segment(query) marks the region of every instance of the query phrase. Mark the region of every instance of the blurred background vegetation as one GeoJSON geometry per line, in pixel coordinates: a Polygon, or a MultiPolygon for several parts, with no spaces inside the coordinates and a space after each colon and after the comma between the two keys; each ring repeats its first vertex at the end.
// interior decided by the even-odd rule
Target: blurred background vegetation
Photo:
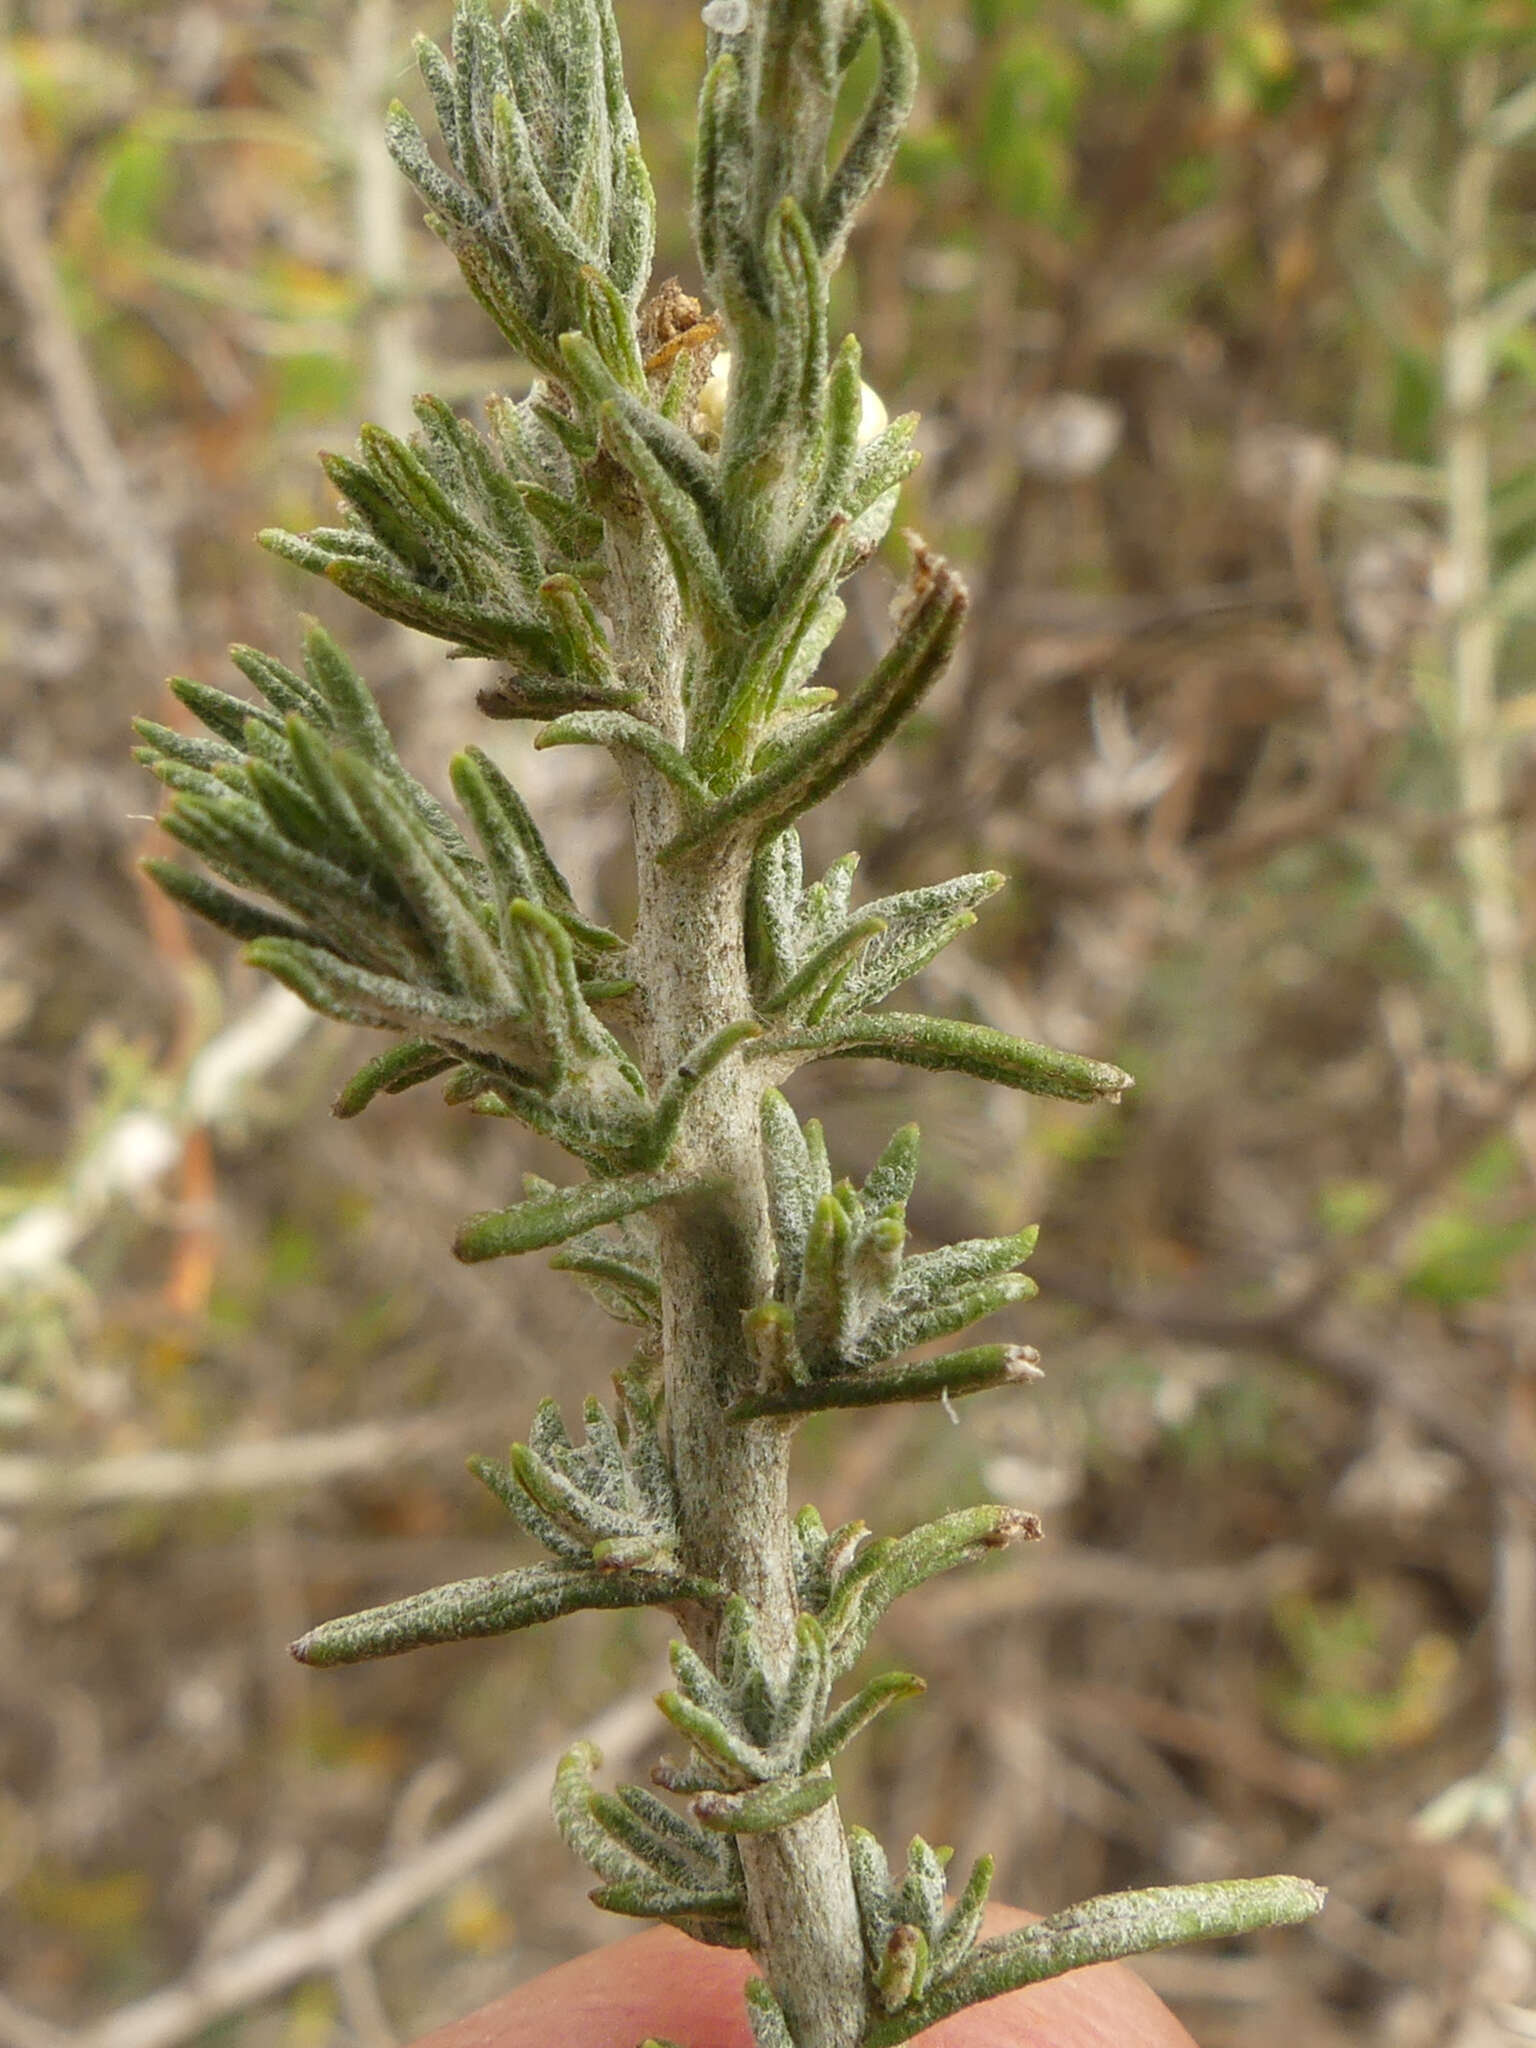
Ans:
{"type": "MultiPolygon", "coordinates": [[[[913,0],[925,85],[896,176],[856,236],[838,307],[889,404],[926,415],[906,518],[968,567],[977,603],[966,655],[915,731],[810,832],[824,857],[861,845],[872,892],[990,864],[1015,878],[974,937],[932,970],[934,1004],[1123,1062],[1140,1083],[1124,1108],[1089,1112],[849,1066],[803,1080],[852,1171],[911,1113],[925,1123],[932,1235],[1042,1224],[1042,1299],[1003,1329],[1041,1347],[1042,1391],[804,1431],[803,1482],[828,1514],[894,1527],[983,1492],[1044,1511],[1049,1541],[1022,1561],[926,1591],[883,1642],[934,1688],[854,1757],[846,1806],[861,1823],[1000,1853],[1000,1891],[1042,1909],[1115,1885],[1294,1868],[1333,1886],[1331,1910],[1309,1934],[1148,1964],[1203,2044],[1475,2048],[1536,2037],[1536,1038],[1530,970],[1536,895],[1536,28],[1528,0],[913,0]]],[[[613,1761],[644,1757],[663,1628],[641,1615],[317,1677],[282,1650],[314,1618],[512,1561],[508,1532],[460,1464],[520,1433],[539,1394],[574,1400],[624,1360],[598,1312],[539,1266],[456,1269],[451,1226],[549,1163],[538,1145],[411,1095],[336,1126],[328,1094],[366,1048],[302,1016],[136,881],[156,796],[128,758],[130,714],[172,715],[167,669],[222,682],[231,638],[289,655],[317,588],[250,547],[258,524],[310,525],[329,508],[313,455],[432,387],[460,406],[523,385],[382,156],[381,105],[414,89],[408,33],[446,27],[438,0],[17,0],[0,57],[0,716],[0,1035],[0,2039],[7,2048],[164,2048],[213,2029],[240,2048],[383,2048],[622,1928],[592,1913],[541,1815],[551,1746],[607,1711],[613,1761]]],[[[682,0],[617,0],[661,211],[658,273],[691,282],[685,191],[702,25],[682,0]]],[[[325,612],[380,689],[413,770],[438,784],[482,678],[337,601],[325,612]]],[[[614,789],[586,751],[537,756],[495,727],[569,871],[617,918],[632,890],[614,789]]],[[[832,667],[850,677],[880,642],[897,556],[863,577],[832,667]]]]}

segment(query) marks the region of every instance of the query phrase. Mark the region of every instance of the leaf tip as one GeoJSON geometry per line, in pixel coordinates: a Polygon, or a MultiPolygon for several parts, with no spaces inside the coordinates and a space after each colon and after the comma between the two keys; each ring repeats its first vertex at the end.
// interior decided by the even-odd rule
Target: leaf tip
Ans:
{"type": "Polygon", "coordinates": [[[1040,1517],[1031,1511],[1014,1508],[1001,1509],[993,1529],[982,1538],[984,1545],[991,1548],[1002,1548],[1016,1541],[1035,1541],[1043,1538],[1044,1530],[1040,1517]]]}
{"type": "Polygon", "coordinates": [[[1018,1383],[1042,1380],[1045,1376],[1040,1360],[1040,1353],[1032,1345],[1009,1346],[1004,1361],[1005,1380],[1009,1383],[1018,1383]]]}

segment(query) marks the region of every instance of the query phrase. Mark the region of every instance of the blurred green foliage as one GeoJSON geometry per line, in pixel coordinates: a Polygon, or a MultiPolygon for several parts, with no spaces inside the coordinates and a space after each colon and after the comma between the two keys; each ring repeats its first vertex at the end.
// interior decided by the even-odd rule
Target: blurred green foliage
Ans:
{"type": "Polygon", "coordinates": [[[1339,1600],[1322,1600],[1303,1593],[1285,1596],[1274,1606],[1274,1628],[1293,1665],[1290,1674],[1272,1677],[1266,1688],[1267,1705],[1279,1730],[1302,1748],[1347,1760],[1368,1761],[1423,1743],[1437,1731],[1450,1704],[1460,1658],[1455,1641],[1440,1632],[1418,1633],[1402,1644],[1393,1643],[1390,1593],[1369,1584],[1339,1600]]]}

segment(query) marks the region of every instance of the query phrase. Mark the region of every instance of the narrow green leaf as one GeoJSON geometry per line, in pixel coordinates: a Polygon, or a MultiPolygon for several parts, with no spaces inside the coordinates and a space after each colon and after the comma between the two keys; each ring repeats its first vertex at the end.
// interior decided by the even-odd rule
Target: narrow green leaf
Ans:
{"type": "Polygon", "coordinates": [[[560,650],[547,627],[501,609],[452,594],[440,594],[408,578],[360,561],[331,559],[322,570],[328,581],[382,616],[413,627],[433,637],[450,641],[495,659],[528,659],[558,671],[560,650]]]}
{"type": "Polygon", "coordinates": [[[274,733],[281,732],[281,719],[271,711],[187,677],[173,676],[167,682],[172,694],[206,726],[242,756],[246,754],[245,735],[247,723],[253,718],[266,723],[274,733]]]}
{"type": "MultiPolygon", "coordinates": [[[[768,1395],[808,1380],[810,1375],[796,1340],[794,1315],[788,1306],[778,1301],[761,1302],[742,1317],[743,1335],[748,1353],[757,1369],[759,1388],[768,1395]]],[[[747,1419],[739,1402],[729,1413],[733,1420],[747,1419]]]]}
{"type": "Polygon", "coordinates": [[[236,643],[228,649],[229,659],[261,694],[281,719],[297,713],[324,731],[332,724],[325,701],[308,681],[271,656],[247,645],[236,643]]]}
{"type": "Polygon", "coordinates": [[[734,1835],[775,1833],[816,1811],[836,1797],[836,1788],[829,1774],[776,1779],[738,1793],[707,1792],[696,1797],[691,1810],[704,1828],[717,1833],[734,1835]]]}
{"type": "Polygon", "coordinates": [[[869,100],[835,170],[829,178],[815,216],[816,241],[828,271],[836,267],[859,209],[884,178],[911,111],[919,78],[916,50],[907,28],[888,0],[871,0],[862,17],[873,22],[879,42],[879,73],[869,100]]]}
{"type": "Polygon", "coordinates": [[[494,183],[504,219],[517,222],[518,232],[535,244],[552,278],[559,279],[574,296],[574,275],[598,253],[586,245],[552,201],[541,174],[539,160],[520,106],[512,93],[497,92],[491,104],[492,159],[494,183]]]}
{"type": "Polygon", "coordinates": [[[957,642],[969,600],[964,584],[943,560],[918,544],[913,599],[889,653],[842,707],[815,721],[811,730],[667,845],[662,856],[669,861],[742,836],[755,839],[780,831],[827,796],[881,748],[943,672],[957,642]]]}
{"type": "MultiPolygon", "coordinates": [[[[240,798],[249,796],[243,761],[239,767],[222,767],[216,771],[196,768],[182,761],[155,755],[150,748],[135,749],[135,757],[165,786],[177,794],[203,800],[210,805],[220,805],[232,789],[240,798]]],[[[170,822],[182,807],[174,806],[158,820],[164,829],[171,830],[170,822]]]]}
{"type": "Polygon", "coordinates": [[[744,1923],[745,1903],[741,1890],[723,1887],[708,1891],[666,1887],[660,1880],[623,1880],[602,1885],[589,1894],[592,1902],[604,1910],[627,1917],[674,1922],[692,1920],[744,1923]]]}
{"type": "Polygon", "coordinates": [[[834,1192],[822,1195],[815,1204],[802,1255],[802,1271],[794,1305],[796,1334],[814,1374],[821,1359],[839,1357],[850,1334],[850,1312],[853,1306],[848,1285],[848,1269],[852,1245],[852,1229],[847,1211],[834,1192]]]}
{"type": "Polygon", "coordinates": [[[246,782],[274,827],[293,844],[323,857],[342,851],[334,844],[338,835],[305,789],[291,777],[274,768],[265,759],[250,757],[246,765],[246,782]]]}
{"type": "Polygon", "coordinates": [[[421,530],[420,519],[408,516],[395,494],[371,468],[347,456],[326,452],[319,459],[328,478],[370,532],[390,554],[416,577],[433,584],[442,576],[446,563],[421,530]]]}
{"type": "Polygon", "coordinates": [[[709,1711],[675,1690],[667,1690],[657,1696],[657,1705],[664,1716],[683,1736],[729,1780],[751,1783],[766,1780],[772,1768],[772,1759],[758,1746],[736,1732],[722,1717],[709,1711]]]}
{"type": "Polygon", "coordinates": [[[236,887],[261,889],[311,926],[308,938],[338,954],[345,947],[406,979],[423,970],[424,951],[391,908],[354,874],[282,837],[257,805],[222,788],[215,797],[182,796],[160,820],[163,831],[195,852],[236,887]]]}
{"type": "Polygon", "coordinates": [[[958,1291],[930,1304],[900,1313],[878,1315],[854,1342],[853,1355],[873,1365],[882,1358],[944,1338],[1009,1306],[1035,1298],[1039,1286],[1026,1274],[1006,1273],[958,1291]]]}
{"type": "Polygon", "coordinates": [[[550,1260],[551,1269],[571,1272],[589,1284],[589,1291],[614,1319],[643,1329],[659,1328],[661,1319],[661,1295],[659,1282],[653,1274],[615,1255],[567,1249],[550,1260]]]}
{"type": "MultiPolygon", "coordinates": [[[[728,1731],[732,1740],[744,1737],[737,1723],[736,1695],[747,1672],[762,1667],[755,1645],[754,1620],[750,1606],[740,1595],[732,1595],[727,1603],[721,1623],[722,1641],[717,1649],[718,1675],[686,1641],[677,1638],[669,1644],[669,1661],[685,1700],[728,1731]]],[[[761,1777],[769,1774],[766,1767],[750,1774],[761,1777]]]]}
{"type": "Polygon", "coordinates": [[[901,1919],[926,1931],[937,1927],[945,1903],[947,1867],[953,1852],[947,1848],[933,1848],[920,1836],[914,1836],[909,1844],[906,1875],[894,1903],[896,1911],[901,1919]]]}
{"type": "Polygon", "coordinates": [[[949,1514],[897,1538],[882,1539],[865,1548],[834,1586],[821,1617],[831,1647],[834,1676],[843,1673],[857,1661],[878,1621],[897,1598],[936,1575],[976,1561],[1019,1540],[1037,1540],[1043,1532],[1037,1516],[1014,1507],[983,1505],[949,1514]]]}
{"type": "Polygon", "coordinates": [[[766,1015],[803,1013],[838,976],[846,973],[874,939],[887,930],[886,920],[876,912],[867,911],[809,956],[783,985],[761,1001],[760,1007],[766,1015]]]}
{"type": "Polygon", "coordinates": [[[460,1229],[454,1244],[455,1256],[465,1263],[518,1254],[560,1243],[582,1232],[653,1206],[657,1202],[700,1191],[703,1184],[683,1176],[652,1172],[610,1180],[592,1180],[505,1209],[472,1216],[460,1229]]]}
{"type": "Polygon", "coordinates": [[[610,704],[621,705],[636,693],[626,690],[615,668],[606,630],[577,573],[559,572],[541,578],[536,593],[566,648],[568,671],[583,677],[591,687],[605,693],[610,704]]]}
{"type": "Polygon", "coordinates": [[[949,1976],[970,1952],[980,1931],[995,1869],[994,1858],[983,1854],[974,1864],[965,1889],[943,1922],[932,1950],[932,1974],[936,1983],[949,1976]]]}
{"type": "Polygon", "coordinates": [[[958,1352],[937,1359],[820,1378],[752,1393],[737,1401],[730,1412],[731,1420],[740,1421],[773,1415],[807,1414],[824,1410],[944,1400],[1036,1380],[1042,1377],[1032,1348],[993,1343],[958,1352]]]}
{"type": "Polygon", "coordinates": [[[907,1123],[894,1133],[867,1176],[862,1191],[866,1206],[877,1214],[892,1208],[905,1209],[914,1188],[920,1153],[920,1130],[916,1123],[907,1123]]]}
{"type": "Polygon", "coordinates": [[[511,1467],[483,1457],[473,1456],[467,1461],[467,1468],[493,1495],[523,1529],[564,1564],[584,1569],[593,1569],[590,1544],[547,1515],[530,1496],[511,1467]]]}
{"type": "Polygon", "coordinates": [[[617,1788],[617,1800],[654,1834],[665,1841],[694,1865],[692,1876],[718,1875],[732,1870],[734,1858],[729,1846],[720,1842],[679,1814],[653,1793],[640,1786],[624,1785],[617,1788]]]}
{"type": "MultiPolygon", "coordinates": [[[[474,232],[483,228],[485,211],[470,192],[440,169],[431,155],[424,137],[402,102],[394,100],[387,111],[385,123],[386,145],[393,162],[429,207],[459,229],[474,232]]],[[[455,150],[459,139],[455,132],[455,150]]]]}
{"type": "Polygon", "coordinates": [[[690,1854],[669,1835],[653,1826],[617,1794],[594,1791],[589,1796],[589,1811],[604,1831],[664,1882],[676,1888],[693,1888],[712,1878],[718,1881],[719,1868],[709,1866],[699,1854],[690,1854]]]}
{"type": "Polygon", "coordinates": [[[420,74],[431,95],[439,130],[451,159],[457,159],[459,145],[457,113],[452,70],[441,50],[424,35],[418,34],[413,38],[412,48],[420,74]]]}
{"type": "Polygon", "coordinates": [[[798,965],[798,922],[803,885],[803,861],[798,832],[791,828],[760,843],[753,858],[748,884],[746,930],[748,964],[755,992],[765,993],[779,986],[798,965]]]}
{"type": "Polygon", "coordinates": [[[647,761],[677,792],[683,802],[685,817],[709,802],[709,794],[683,755],[652,726],[621,711],[589,711],[566,714],[547,726],[533,744],[540,750],[566,745],[600,745],[617,754],[631,754],[647,761]]]}
{"type": "Polygon", "coordinates": [[[451,457],[463,478],[463,488],[478,508],[488,537],[505,559],[521,592],[527,597],[537,589],[544,573],[533,523],[518,483],[495,459],[490,448],[471,423],[458,417],[444,401],[428,393],[415,398],[412,409],[445,461],[451,457]]]}
{"type": "MultiPolygon", "coordinates": [[[[450,247],[469,291],[516,352],[557,383],[565,381],[565,368],[556,343],[546,334],[526,302],[523,279],[509,251],[489,246],[481,239],[483,223],[464,229],[444,209],[442,214],[428,214],[425,225],[450,247]]],[[[573,427],[569,440],[573,447],[580,446],[581,430],[573,427]]]]}
{"type": "Polygon", "coordinates": [[[862,352],[856,336],[845,337],[829,372],[823,416],[823,448],[814,504],[816,514],[823,517],[833,512],[849,513],[852,501],[851,489],[857,470],[863,414],[862,352]]]}
{"type": "Polygon", "coordinates": [[[916,2004],[889,2018],[873,2020],[864,2037],[867,2048],[894,2048],[961,2010],[1016,1989],[1095,1963],[1126,1958],[1193,1940],[1225,1938],[1272,1927],[1300,1924],[1321,1910],[1327,1895],[1322,1887],[1298,1877],[1277,1876],[1250,1880],[1230,1880],[1107,1895],[1091,1899],[1025,1929],[979,1944],[964,1963],[916,2004]]]}
{"type": "Polygon", "coordinates": [[[809,1146],[793,1109],[778,1089],[766,1089],[763,1094],[760,1111],[760,1126],[766,1173],[769,1210],[778,1259],[780,1291],[792,1298],[798,1289],[802,1275],[804,1246],[818,1197],[809,1146]]]}
{"type": "Polygon", "coordinates": [[[332,1114],[340,1119],[349,1119],[361,1113],[379,1092],[398,1093],[435,1078],[459,1064],[458,1058],[421,1039],[411,1039],[374,1058],[352,1077],[333,1103],[332,1114]]]}
{"type": "Polygon", "coordinates": [[[158,759],[166,758],[207,773],[231,769],[242,771],[245,757],[242,749],[225,741],[184,733],[146,718],[137,718],[132,721],[133,729],[147,745],[135,750],[135,757],[151,768],[158,759]]]}
{"type": "Polygon", "coordinates": [[[590,1742],[578,1742],[559,1762],[550,1801],[556,1825],[567,1846],[600,1875],[612,1881],[648,1888],[662,1882],[642,1858],[633,1853],[626,1844],[615,1839],[594,1811],[596,1795],[591,1779],[602,1758],[600,1752],[590,1742]]]}
{"type": "Polygon", "coordinates": [[[747,1057],[777,1058],[780,1054],[799,1054],[806,1061],[822,1058],[879,1058],[928,1070],[964,1072],[1030,1093],[1081,1102],[1116,1101],[1134,1078],[1111,1064],[1023,1040],[979,1024],[894,1012],[876,1012],[812,1027],[803,1027],[766,1037],[747,1057]]]}
{"type": "Polygon", "coordinates": [[[581,678],[554,675],[521,668],[516,673],[499,677],[477,691],[476,704],[482,715],[494,720],[552,720],[573,711],[633,706],[641,700],[637,691],[617,694],[605,686],[598,687],[581,678]]]}
{"type": "MultiPolygon", "coordinates": [[[[581,313],[581,328],[596,350],[618,389],[638,401],[637,418],[645,418],[647,428],[656,417],[646,402],[648,388],[631,309],[612,282],[592,263],[583,266],[577,278],[578,301],[581,313]]],[[[661,431],[675,431],[667,421],[658,422],[661,431]]],[[[690,443],[690,459],[697,456],[697,447],[690,443]]]]}
{"type": "Polygon", "coordinates": [[[652,1532],[643,1529],[638,1517],[612,1505],[598,1490],[563,1472],[553,1460],[538,1455],[531,1446],[514,1443],[509,1449],[508,1466],[512,1476],[545,1515],[589,1546],[616,1537],[650,1536],[652,1532]]]}
{"type": "Polygon", "coordinates": [[[387,781],[352,754],[335,755],[335,768],[349,800],[382,854],[395,884],[410,904],[422,929],[429,934],[456,994],[511,1016],[522,1008],[506,962],[482,922],[481,907],[462,872],[436,838],[387,781]]]}
{"type": "Polygon", "coordinates": [[[740,1047],[761,1036],[761,1026],[749,1019],[727,1024],[691,1052],[668,1077],[661,1090],[646,1129],[633,1148],[636,1166],[660,1166],[667,1156],[689,1100],[712,1072],[740,1047]]]}
{"type": "Polygon", "coordinates": [[[937,1303],[942,1296],[957,1289],[970,1287],[1022,1265],[1034,1252],[1039,1236],[1038,1226],[1027,1226],[1023,1230],[1003,1237],[962,1240],[905,1261],[893,1305],[899,1312],[937,1303]]]}
{"type": "Polygon", "coordinates": [[[410,1031],[435,1022],[448,1037],[457,1034],[472,1038],[495,1027],[500,1020],[480,1007],[439,991],[361,969],[319,948],[285,939],[262,937],[246,947],[247,962],[271,974],[317,1011],[345,1022],[410,1031]]]}
{"type": "Polygon", "coordinates": [[[291,1654],[300,1662],[317,1666],[340,1665],[396,1655],[424,1646],[508,1633],[581,1610],[674,1605],[706,1595],[707,1582],[684,1578],[671,1579],[537,1564],[497,1575],[466,1580],[320,1625],[291,1645],[291,1654]]]}
{"type": "Polygon", "coordinates": [[[795,1621],[796,1649],[788,1675],[773,1700],[769,1725],[772,1753],[804,1771],[803,1754],[816,1724],[824,1717],[831,1685],[826,1638],[817,1617],[802,1612],[795,1621]]]}
{"type": "Polygon", "coordinates": [[[921,1695],[927,1690],[925,1681],[913,1674],[893,1670],[869,1681],[854,1697],[827,1719],[812,1737],[804,1752],[803,1765],[807,1771],[828,1763],[877,1717],[890,1706],[921,1695]]]}
{"type": "Polygon", "coordinates": [[[765,1980],[755,1977],[748,1980],[744,1993],[755,2048],[797,2048],[786,2017],[765,1980]]]}
{"type": "Polygon", "coordinates": [[[603,1063],[622,1076],[635,1097],[634,1113],[645,1096],[644,1081],[620,1045],[591,1009],[580,984],[571,937],[563,923],[552,912],[535,903],[516,898],[506,906],[503,927],[507,941],[520,962],[522,984],[557,1067],[576,1067],[589,1062],[603,1063]]]}
{"type": "Polygon", "coordinates": [[[623,947],[617,935],[580,916],[564,876],[550,855],[536,823],[518,792],[494,761],[479,748],[471,747],[450,762],[450,780],[483,845],[503,910],[517,897],[537,902],[553,913],[577,942],[590,951],[607,952],[623,947]]]}
{"type": "Polygon", "coordinates": [[[304,640],[305,673],[313,694],[321,699],[338,737],[382,774],[397,780],[403,776],[392,738],[370,690],[337,641],[325,629],[314,623],[306,632],[304,640]]]}
{"type": "Polygon", "coordinates": [[[304,941],[311,937],[305,927],[237,896],[194,871],[167,860],[151,857],[140,862],[141,869],[174,902],[243,942],[268,937],[304,941]]]}

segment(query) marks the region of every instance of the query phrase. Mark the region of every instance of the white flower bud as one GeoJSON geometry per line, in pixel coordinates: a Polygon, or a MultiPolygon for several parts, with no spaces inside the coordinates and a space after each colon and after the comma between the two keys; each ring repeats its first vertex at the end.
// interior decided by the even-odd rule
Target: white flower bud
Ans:
{"type": "Polygon", "coordinates": [[[884,429],[888,423],[888,411],[880,396],[866,383],[861,383],[860,391],[861,401],[860,421],[857,433],[857,445],[863,447],[875,439],[884,429]]]}
{"type": "MultiPolygon", "coordinates": [[[[721,351],[715,355],[706,381],[699,393],[690,427],[697,438],[718,440],[722,431],[730,379],[731,357],[729,351],[721,351]]],[[[861,383],[861,413],[856,442],[861,448],[877,437],[889,422],[887,409],[880,397],[867,383],[861,383]]]]}
{"type": "Polygon", "coordinates": [[[729,351],[721,351],[714,356],[708,377],[699,393],[691,425],[695,436],[718,438],[722,430],[729,380],[731,358],[729,351]]]}

